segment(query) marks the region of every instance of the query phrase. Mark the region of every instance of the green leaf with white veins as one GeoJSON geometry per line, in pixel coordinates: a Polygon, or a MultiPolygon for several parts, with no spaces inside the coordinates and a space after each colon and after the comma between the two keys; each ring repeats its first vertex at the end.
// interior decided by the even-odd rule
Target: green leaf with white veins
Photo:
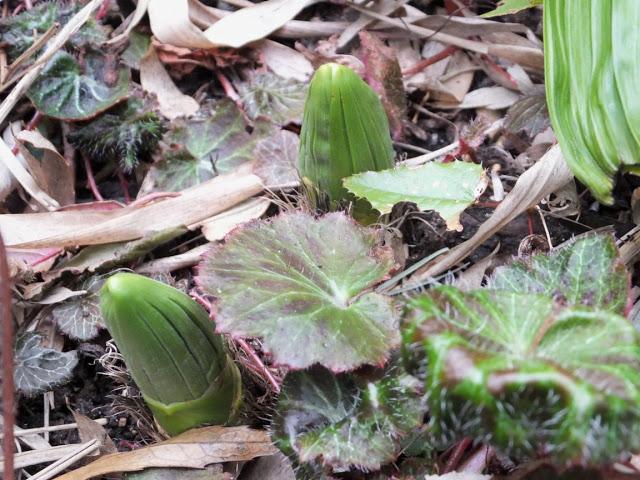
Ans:
{"type": "Polygon", "coordinates": [[[82,66],[71,54],[61,51],[56,54],[43,70],[28,91],[27,95],[37,108],[46,115],[63,120],[88,120],[126,98],[129,91],[129,70],[118,66],[112,58],[94,51],[87,52],[82,59],[82,66]]]}
{"type": "Polygon", "coordinates": [[[78,361],[75,351],[69,352],[61,352],[41,346],[41,337],[37,334],[27,332],[16,339],[14,376],[17,389],[27,395],[32,395],[46,391],[68,380],[71,376],[72,372],[78,361]]]}
{"type": "Polygon", "coordinates": [[[334,371],[350,370],[364,364],[380,364],[387,358],[389,350],[398,344],[397,314],[390,298],[367,291],[370,287],[384,279],[393,267],[391,250],[377,246],[375,232],[361,227],[343,214],[329,214],[319,218],[300,212],[285,213],[268,221],[257,221],[233,232],[225,244],[213,250],[200,264],[198,282],[205,292],[218,298],[216,317],[217,329],[234,335],[262,337],[266,348],[278,363],[301,369],[318,362],[334,371]]]}
{"type": "Polygon", "coordinates": [[[292,79],[288,80],[271,73],[265,73],[255,75],[246,82],[239,85],[239,91],[247,113],[252,120],[262,118],[279,125],[284,125],[290,122],[300,123],[302,117],[308,88],[306,84],[292,79]]]}
{"type": "Polygon", "coordinates": [[[561,306],[587,306],[624,315],[629,293],[629,275],[620,257],[612,235],[589,234],[580,237],[548,254],[537,255],[527,259],[514,261],[512,264],[497,268],[489,283],[490,288],[520,293],[529,293],[544,294],[553,298],[555,303],[561,306]]]}
{"type": "Polygon", "coordinates": [[[449,163],[428,163],[418,167],[403,167],[375,172],[367,172],[354,175],[343,180],[344,186],[355,195],[366,199],[374,208],[382,213],[389,213],[394,205],[400,202],[414,202],[420,210],[434,210],[445,220],[449,229],[460,229],[459,215],[480,196],[486,187],[486,180],[483,169],[479,164],[456,161],[449,163]]]}
{"type": "Polygon", "coordinates": [[[353,468],[367,471],[379,469],[382,465],[396,460],[402,449],[402,441],[413,429],[421,424],[424,410],[419,392],[419,382],[396,368],[388,368],[375,378],[353,373],[335,374],[324,368],[315,366],[307,370],[290,373],[286,376],[276,409],[272,426],[274,443],[284,452],[303,464],[314,464],[322,463],[338,473],[353,468]]]}
{"type": "Polygon", "coordinates": [[[52,315],[54,320],[62,332],[72,338],[77,339],[82,341],[86,341],[96,337],[101,329],[105,328],[100,309],[100,305],[99,290],[104,282],[104,279],[95,276],[89,278],[82,283],[79,288],[86,291],[84,295],[72,298],[55,306],[52,310],[52,315]]]}

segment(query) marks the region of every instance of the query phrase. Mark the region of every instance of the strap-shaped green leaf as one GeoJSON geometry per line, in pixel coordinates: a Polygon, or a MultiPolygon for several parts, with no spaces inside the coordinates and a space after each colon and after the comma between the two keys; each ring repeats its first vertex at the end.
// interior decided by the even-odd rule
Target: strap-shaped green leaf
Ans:
{"type": "Polygon", "coordinates": [[[585,183],[600,201],[611,203],[612,177],[620,166],[634,167],[637,163],[640,153],[640,100],[636,91],[637,76],[640,69],[636,36],[637,23],[640,18],[640,3],[635,1],[599,0],[584,3],[567,0],[545,1],[544,14],[545,79],[548,106],[553,127],[567,162],[578,179],[585,183]]]}

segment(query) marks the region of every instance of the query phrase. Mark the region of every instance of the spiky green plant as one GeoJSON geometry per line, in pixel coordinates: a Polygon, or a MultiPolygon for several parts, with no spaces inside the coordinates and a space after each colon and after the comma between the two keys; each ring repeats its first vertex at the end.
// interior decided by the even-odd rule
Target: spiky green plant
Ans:
{"type": "Polygon", "coordinates": [[[540,256],[499,269],[491,280],[490,287],[465,293],[451,286],[437,287],[411,301],[403,328],[406,358],[411,371],[424,378],[431,418],[431,431],[440,447],[463,435],[486,439],[518,458],[549,454],[558,461],[577,460],[597,464],[613,461],[625,451],[637,451],[640,447],[640,345],[638,333],[632,324],[623,316],[627,291],[627,273],[619,260],[613,238],[591,235],[547,256],[540,256]]]}
{"type": "Polygon", "coordinates": [[[309,197],[314,206],[324,209],[334,209],[347,201],[353,201],[354,197],[343,187],[342,180],[354,174],[369,171],[377,171],[392,168],[394,155],[387,117],[376,93],[352,70],[345,66],[330,63],[322,66],[317,70],[311,82],[305,106],[301,134],[299,169],[309,197]]]}
{"type": "Polygon", "coordinates": [[[612,203],[613,176],[621,166],[637,171],[640,161],[640,98],[637,93],[637,80],[640,74],[640,36],[636,30],[640,21],[640,2],[633,0],[594,0],[587,2],[567,0],[549,0],[544,2],[544,37],[545,79],[547,99],[552,125],[566,160],[577,178],[587,186],[598,200],[608,204],[612,203]]]}
{"type": "Polygon", "coordinates": [[[130,171],[138,164],[140,157],[153,151],[164,132],[163,124],[155,112],[146,110],[141,100],[133,99],[127,102],[126,106],[115,111],[106,113],[73,131],[67,136],[70,143],[96,160],[117,160],[124,171],[130,171]]]}
{"type": "Polygon", "coordinates": [[[101,308],[106,325],[125,359],[128,369],[159,424],[172,436],[190,428],[205,424],[224,424],[233,420],[238,412],[242,397],[242,385],[239,371],[226,349],[222,338],[214,332],[214,327],[205,310],[185,294],[172,287],[136,274],[121,272],[108,278],[101,291],[101,308]]]}

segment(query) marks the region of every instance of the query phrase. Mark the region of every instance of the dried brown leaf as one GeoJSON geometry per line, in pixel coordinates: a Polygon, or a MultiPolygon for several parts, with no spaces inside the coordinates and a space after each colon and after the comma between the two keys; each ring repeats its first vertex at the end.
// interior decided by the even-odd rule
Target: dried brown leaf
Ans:
{"type": "Polygon", "coordinates": [[[240,48],[252,42],[265,38],[294,18],[302,9],[320,0],[267,0],[249,7],[243,8],[219,20],[204,32],[205,37],[214,45],[240,48]]]}
{"type": "Polygon", "coordinates": [[[365,68],[364,75],[367,82],[379,95],[388,118],[391,131],[394,139],[401,139],[403,131],[402,122],[406,113],[406,97],[401,70],[394,50],[386,45],[376,36],[363,30],[359,35],[361,47],[361,55],[365,68]]]}
{"type": "Polygon", "coordinates": [[[89,478],[116,472],[131,472],[153,467],[169,467],[202,468],[213,463],[245,461],[258,457],[275,454],[277,450],[272,444],[267,431],[253,430],[245,426],[235,427],[226,427],[214,426],[190,430],[166,441],[135,450],[107,455],[83,467],[58,477],[58,480],[84,480],[89,478]]]}
{"type": "Polygon", "coordinates": [[[193,98],[182,93],[177,87],[158,58],[155,48],[151,46],[147,54],[140,62],[140,79],[143,89],[148,92],[156,95],[159,105],[160,112],[166,117],[170,119],[174,119],[181,116],[187,116],[195,114],[199,108],[198,102],[193,98]]]}
{"type": "Polygon", "coordinates": [[[85,443],[95,439],[99,442],[101,454],[109,454],[117,452],[117,448],[102,425],[97,422],[78,412],[71,410],[71,411],[77,424],[78,431],[81,442],[85,443]]]}
{"type": "Polygon", "coordinates": [[[24,130],[17,135],[19,152],[25,160],[38,185],[62,206],[68,205],[75,202],[75,169],[56,149],[54,145],[37,130],[24,130]]]}
{"type": "Polygon", "coordinates": [[[26,248],[55,246],[93,245],[139,239],[152,232],[177,227],[193,225],[227,209],[259,193],[263,189],[261,179],[245,169],[221,176],[184,191],[178,197],[164,198],[144,205],[133,204],[121,209],[101,212],[67,211],[27,214],[10,214],[0,215],[0,229],[3,233],[7,245],[26,248]]]}

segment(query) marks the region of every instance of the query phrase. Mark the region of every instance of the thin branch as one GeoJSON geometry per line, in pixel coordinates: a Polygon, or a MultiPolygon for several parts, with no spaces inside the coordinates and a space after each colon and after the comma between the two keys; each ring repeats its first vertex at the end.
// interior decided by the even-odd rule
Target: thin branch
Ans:
{"type": "Polygon", "coordinates": [[[14,350],[13,345],[14,329],[11,306],[11,299],[10,276],[5,245],[0,234],[0,295],[2,336],[1,340],[2,346],[2,396],[3,418],[3,431],[5,436],[3,440],[4,480],[14,480],[14,441],[15,407],[13,366],[14,358],[14,350]]]}

